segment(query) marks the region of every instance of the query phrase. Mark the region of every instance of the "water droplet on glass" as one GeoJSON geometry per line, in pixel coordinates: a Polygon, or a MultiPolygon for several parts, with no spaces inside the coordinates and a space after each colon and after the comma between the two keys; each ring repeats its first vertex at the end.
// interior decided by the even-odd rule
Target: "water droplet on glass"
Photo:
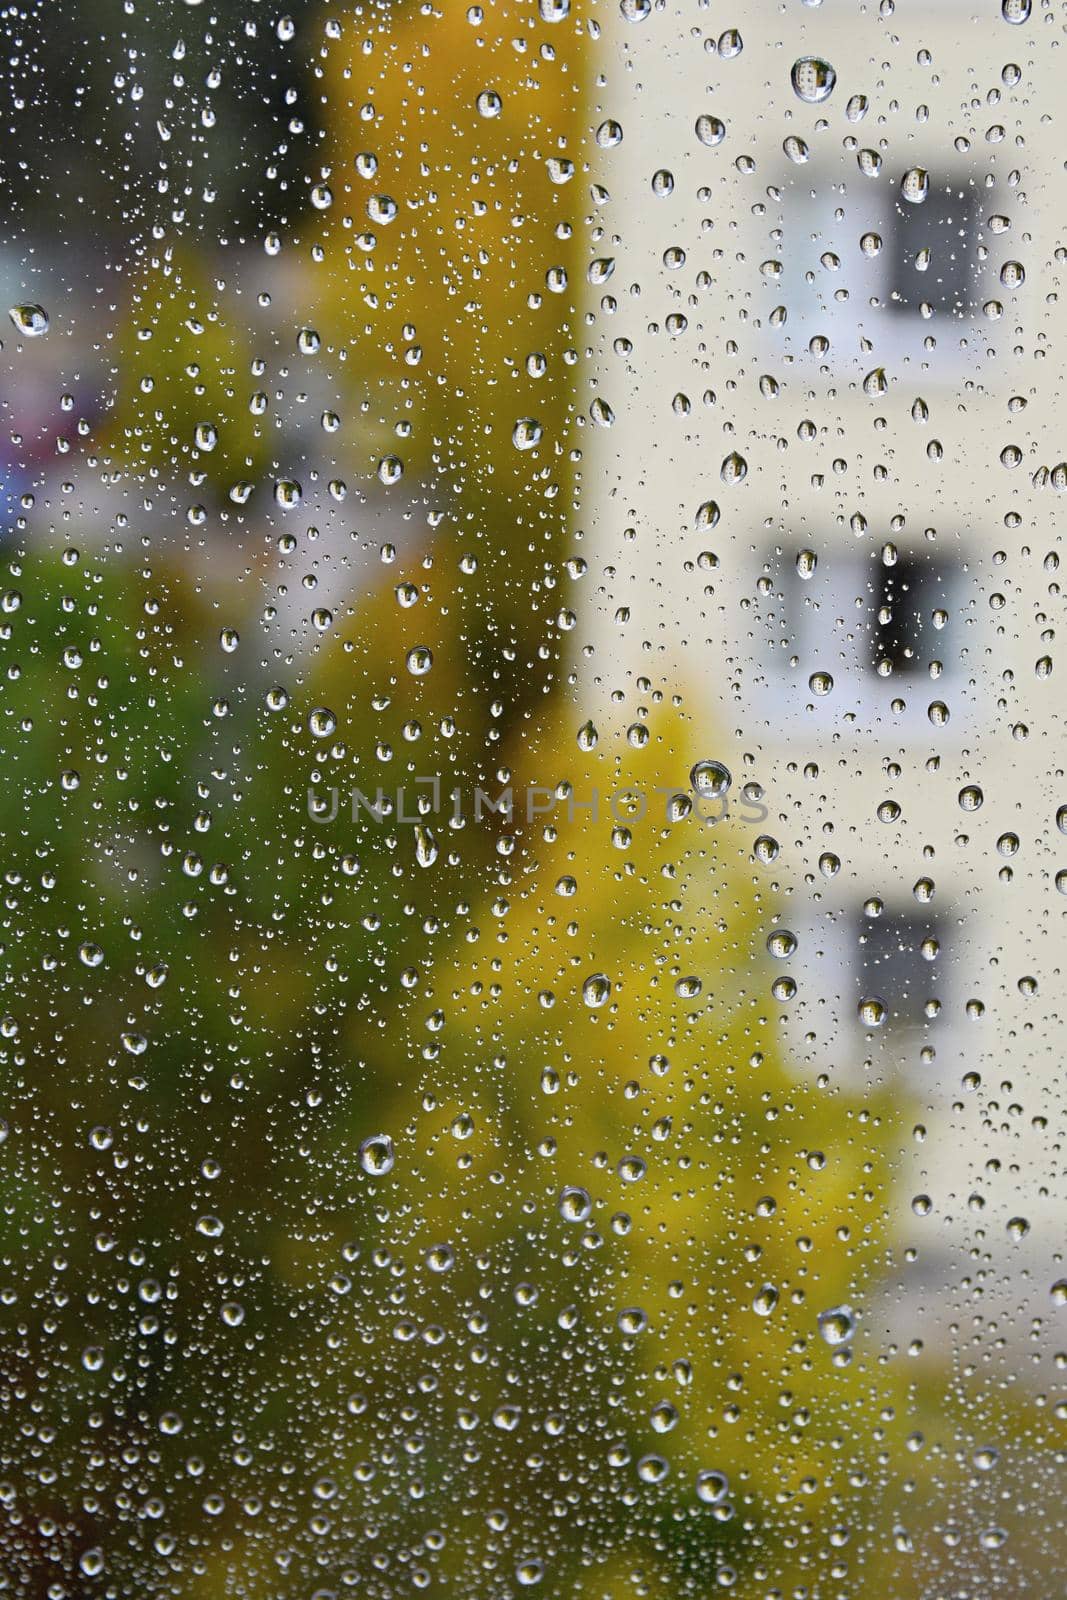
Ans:
{"type": "Polygon", "coordinates": [[[520,418],[514,426],[512,434],[512,442],[519,450],[528,450],[534,448],[539,442],[542,436],[542,427],[540,422],[533,418],[520,418]]]}
{"type": "Polygon", "coordinates": [[[431,1246],[426,1250],[424,1258],[427,1268],[432,1272],[439,1274],[449,1271],[455,1263],[455,1252],[449,1244],[441,1243],[431,1246]]]}
{"type": "Polygon", "coordinates": [[[696,119],[695,128],[696,136],[703,145],[713,147],[721,143],[726,136],[726,125],[719,117],[706,113],[701,115],[696,119]]]}
{"type": "Polygon", "coordinates": [[[705,1504],[716,1505],[725,1500],[729,1490],[728,1478],[722,1473],[709,1468],[698,1472],[696,1479],[696,1495],[705,1504]]]}
{"type": "Polygon", "coordinates": [[[560,1191],[558,1207],[561,1218],[566,1222],[579,1223],[586,1221],[592,1212],[592,1200],[587,1190],[577,1186],[566,1186],[560,1191]]]}
{"type": "Polygon", "coordinates": [[[631,1307],[620,1310],[616,1320],[616,1325],[623,1334],[632,1337],[646,1330],[648,1326],[648,1316],[641,1308],[631,1307]]]}
{"type": "Polygon", "coordinates": [[[607,1003],[612,991],[611,981],[604,974],[598,973],[585,978],[582,989],[582,995],[585,1005],[592,1009],[597,1009],[607,1003]]]}
{"type": "Polygon", "coordinates": [[[809,104],[818,104],[827,100],[835,87],[837,75],[832,65],[821,57],[805,56],[796,60],[791,70],[791,80],[794,91],[799,99],[809,104]]]}
{"type": "Polygon", "coordinates": [[[755,1297],[752,1304],[753,1311],[758,1315],[765,1318],[770,1316],[777,1306],[779,1299],[779,1292],[773,1285],[765,1283],[755,1297]]]}
{"type": "Polygon", "coordinates": [[[690,784],[694,792],[701,798],[717,798],[726,794],[732,784],[732,776],[729,769],[720,761],[713,759],[706,759],[696,763],[690,771],[690,784]]]}
{"type": "Polygon", "coordinates": [[[876,996],[869,996],[860,1000],[857,1009],[858,1018],[866,1029],[877,1029],[884,1025],[888,1017],[888,1008],[884,1000],[876,996]]]}
{"type": "Polygon", "coordinates": [[[840,1346],[851,1338],[855,1328],[855,1315],[847,1305],[839,1305],[818,1314],[817,1322],[820,1334],[824,1341],[832,1347],[840,1346]]]}
{"type": "Polygon", "coordinates": [[[47,333],[50,325],[48,315],[42,306],[34,303],[20,303],[9,308],[9,317],[18,331],[27,337],[39,337],[47,333]]]}
{"type": "Polygon", "coordinates": [[[359,1146],[358,1155],[359,1164],[364,1172],[370,1176],[379,1177],[388,1174],[393,1168],[395,1161],[394,1147],[391,1138],[387,1134],[377,1133],[363,1140],[359,1146]]]}
{"type": "Polygon", "coordinates": [[[911,204],[918,204],[925,201],[929,192],[929,173],[921,167],[915,167],[905,171],[900,184],[900,192],[903,199],[911,204]]]}
{"type": "Polygon", "coordinates": [[[377,224],[384,226],[389,224],[397,217],[399,208],[396,201],[390,196],[386,194],[379,194],[372,197],[367,204],[367,212],[370,219],[377,224]]]}
{"type": "Polygon", "coordinates": [[[274,497],[277,504],[284,510],[295,510],[302,502],[302,486],[295,480],[282,479],[277,481],[274,486],[274,497]]]}

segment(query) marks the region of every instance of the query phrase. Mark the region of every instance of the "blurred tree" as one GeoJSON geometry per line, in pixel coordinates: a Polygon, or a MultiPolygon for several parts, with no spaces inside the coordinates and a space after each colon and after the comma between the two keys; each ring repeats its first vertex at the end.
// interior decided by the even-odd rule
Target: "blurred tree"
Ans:
{"type": "Polygon", "coordinates": [[[210,487],[209,499],[226,500],[233,490],[239,498],[244,484],[249,492],[270,466],[267,441],[250,408],[248,396],[254,349],[251,332],[234,314],[220,315],[217,290],[210,280],[209,262],[192,249],[165,246],[147,256],[134,288],[122,334],[120,403],[111,429],[117,447],[134,475],[149,470],[182,476],[195,488],[206,481],[210,487]]]}
{"type": "Polygon", "coordinates": [[[349,364],[362,400],[359,448],[388,481],[399,468],[444,515],[435,539],[444,552],[475,557],[478,577],[456,593],[454,624],[472,691],[502,700],[505,718],[516,721],[558,674],[557,567],[572,532],[581,436],[575,370],[584,287],[585,173],[588,24],[585,8],[508,1],[495,7],[367,9],[345,25],[327,50],[324,70],[330,144],[323,182],[331,201],[307,236],[333,264],[314,298],[324,324],[352,350],[349,364]]]}

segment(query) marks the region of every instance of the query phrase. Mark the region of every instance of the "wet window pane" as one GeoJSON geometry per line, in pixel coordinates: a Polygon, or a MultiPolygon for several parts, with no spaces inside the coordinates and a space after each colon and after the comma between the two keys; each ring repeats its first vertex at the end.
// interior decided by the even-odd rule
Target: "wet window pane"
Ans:
{"type": "Polygon", "coordinates": [[[36,0],[3,11],[0,360],[0,873],[0,1592],[17,1600],[297,1600],[554,1597],[561,1599],[955,1600],[1062,1593],[1065,1309],[1062,1088],[1067,802],[1060,693],[1064,217],[1060,6],[1028,0],[790,0],[787,5],[509,0],[490,6],[190,0],[36,0]]]}

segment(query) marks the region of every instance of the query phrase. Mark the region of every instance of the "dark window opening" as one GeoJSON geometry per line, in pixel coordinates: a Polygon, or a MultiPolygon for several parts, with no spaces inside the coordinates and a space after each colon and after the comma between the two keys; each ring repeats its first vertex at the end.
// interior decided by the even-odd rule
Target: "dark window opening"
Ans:
{"type": "Polygon", "coordinates": [[[894,312],[915,312],[925,302],[936,312],[959,318],[971,315],[978,301],[980,267],[977,244],[980,223],[979,198],[973,191],[950,186],[931,188],[924,203],[912,204],[897,196],[886,224],[886,278],[883,297],[887,309],[894,312]]]}
{"type": "Polygon", "coordinates": [[[945,569],[942,565],[926,561],[914,555],[901,555],[892,566],[879,566],[871,583],[868,635],[871,667],[884,673],[887,662],[893,676],[913,674],[926,670],[932,654],[944,652],[943,644],[934,652],[935,613],[942,610],[949,615],[945,569]]]}
{"type": "Polygon", "coordinates": [[[855,980],[857,1000],[876,997],[884,1003],[888,1012],[886,1026],[895,1029],[917,1029],[928,1025],[936,1017],[937,971],[945,959],[938,922],[931,918],[909,912],[885,912],[878,918],[861,917],[856,934],[855,980]]]}

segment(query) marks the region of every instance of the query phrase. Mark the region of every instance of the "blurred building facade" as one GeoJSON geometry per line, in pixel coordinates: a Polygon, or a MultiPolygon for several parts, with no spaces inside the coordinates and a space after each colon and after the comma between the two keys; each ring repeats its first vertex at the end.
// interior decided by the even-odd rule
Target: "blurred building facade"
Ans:
{"type": "Polygon", "coordinates": [[[594,429],[587,540],[599,589],[584,671],[608,718],[631,715],[640,676],[667,690],[680,687],[735,782],[761,785],[771,839],[752,854],[753,872],[782,886],[782,923],[796,935],[795,998],[777,1008],[799,1073],[896,1084],[920,1131],[899,1165],[901,1206],[930,1210],[902,1228],[938,1282],[953,1244],[996,1238],[1023,1211],[1031,1227],[1001,1288],[1044,1312],[1059,1256],[1052,1191],[1057,1158],[1046,1099],[1058,1091],[1061,976],[1067,945],[1058,875],[1067,859],[1056,815],[1065,798],[1055,745],[1063,730],[1053,665],[1065,440],[1060,385],[1063,162],[1036,109],[1055,100],[1063,27],[1046,9],[1013,27],[993,4],[825,4],[786,7],[772,28],[757,4],[685,15],[654,9],[644,21],[614,20],[612,62],[598,86],[598,117],[617,124],[622,140],[602,153],[598,254],[615,260],[598,312],[594,391],[615,411],[611,430],[594,429]],[[790,83],[794,62],[810,56],[830,65],[837,81],[819,104],[803,101],[790,83]],[[886,1020],[873,1029],[861,1001],[881,1000],[886,1020]]]}

